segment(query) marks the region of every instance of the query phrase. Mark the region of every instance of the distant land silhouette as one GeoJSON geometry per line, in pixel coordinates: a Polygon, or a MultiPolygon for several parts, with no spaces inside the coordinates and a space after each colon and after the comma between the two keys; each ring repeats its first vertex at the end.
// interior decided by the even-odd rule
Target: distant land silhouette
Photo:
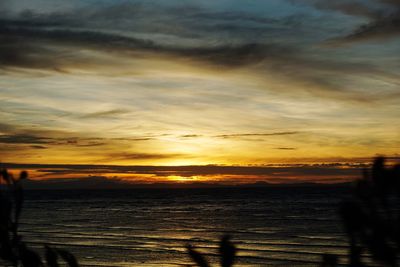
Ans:
{"type": "Polygon", "coordinates": [[[351,183],[345,182],[346,183],[326,184],[305,182],[278,184],[270,183],[262,181],[236,185],[229,185],[217,183],[201,182],[188,182],[180,183],[176,182],[164,183],[161,182],[157,183],[133,183],[122,180],[110,179],[100,176],[90,176],[85,178],[76,178],[36,180],[27,179],[23,181],[23,185],[26,190],[62,190],[85,189],[132,189],[138,188],[149,189],[153,188],[156,189],[183,188],[252,188],[275,187],[340,187],[344,186],[347,187],[351,185],[351,183]]]}
{"type": "MultiPolygon", "coordinates": [[[[216,184],[229,185],[236,184],[259,183],[261,186],[265,182],[285,184],[298,183],[339,183],[348,182],[357,179],[363,168],[369,167],[368,163],[329,163],[307,164],[277,164],[245,166],[227,165],[195,165],[173,166],[139,165],[106,165],[84,164],[23,164],[3,162],[1,166],[10,170],[30,170],[32,180],[45,179],[78,179],[83,181],[87,178],[93,179],[93,185],[102,184],[101,188],[116,187],[108,181],[102,181],[102,178],[110,179],[115,181],[124,180],[128,183],[142,184],[159,183],[167,183],[186,184],[208,183],[218,187],[216,184]],[[170,180],[171,176],[181,177],[180,181],[170,180]],[[193,177],[199,177],[199,179],[193,179],[193,177]]],[[[208,185],[197,185],[202,187],[208,185]]]]}

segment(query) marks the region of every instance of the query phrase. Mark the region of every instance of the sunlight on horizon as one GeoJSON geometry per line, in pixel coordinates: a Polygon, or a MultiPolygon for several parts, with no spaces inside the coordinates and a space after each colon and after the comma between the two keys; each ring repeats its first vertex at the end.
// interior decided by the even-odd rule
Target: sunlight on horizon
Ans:
{"type": "MultiPolygon", "coordinates": [[[[370,161],[377,154],[394,158],[399,156],[400,143],[399,108],[399,66],[395,61],[400,42],[398,36],[390,32],[385,38],[370,31],[370,39],[356,35],[369,17],[328,5],[324,8],[312,1],[290,1],[258,2],[243,9],[238,5],[227,5],[230,1],[212,4],[193,1],[190,8],[181,2],[141,3],[141,12],[135,12],[135,3],[105,2],[96,7],[94,13],[87,12],[92,3],[85,1],[45,8],[43,2],[32,4],[18,1],[3,4],[4,21],[0,22],[1,36],[5,41],[0,46],[0,96],[2,121],[0,125],[1,162],[27,164],[146,165],[157,166],[209,165],[254,166],[270,164],[306,164],[370,161]],[[104,14],[128,10],[119,16],[104,14]],[[154,11],[159,20],[150,19],[154,11]],[[186,10],[182,15],[176,13],[179,9],[186,10]],[[24,17],[26,9],[32,15],[24,17]]],[[[368,6],[371,10],[388,8],[382,5],[368,6]]]]}

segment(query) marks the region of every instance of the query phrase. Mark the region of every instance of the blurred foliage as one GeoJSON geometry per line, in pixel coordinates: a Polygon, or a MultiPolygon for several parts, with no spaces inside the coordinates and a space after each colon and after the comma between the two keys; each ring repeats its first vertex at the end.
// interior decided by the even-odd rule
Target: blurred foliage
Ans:
{"type": "Polygon", "coordinates": [[[73,255],[67,251],[62,249],[50,248],[49,246],[45,246],[45,251],[44,261],[38,253],[30,249],[19,234],[18,232],[19,220],[24,200],[24,194],[21,182],[29,176],[25,171],[21,172],[19,178],[15,179],[7,170],[3,169],[0,174],[0,258],[9,266],[38,267],[42,267],[46,266],[51,267],[59,267],[59,257],[70,267],[78,267],[79,265],[77,261],[73,255]]]}
{"type": "Polygon", "coordinates": [[[344,223],[345,230],[348,236],[350,244],[349,261],[349,265],[353,267],[362,267],[367,266],[367,253],[371,256],[374,263],[385,266],[399,266],[400,244],[400,165],[396,165],[388,168],[385,167],[385,158],[376,158],[370,170],[364,170],[363,178],[357,181],[355,186],[352,191],[351,198],[343,202],[340,208],[340,213],[344,223]]]}
{"type": "MultiPolygon", "coordinates": [[[[229,234],[222,237],[222,238],[219,245],[219,251],[220,263],[221,267],[229,267],[233,266],[235,259],[236,252],[237,250],[233,243],[231,243],[229,234]]],[[[188,244],[187,248],[189,256],[190,256],[194,263],[195,263],[200,267],[208,267],[210,266],[207,260],[206,259],[200,252],[196,251],[194,247],[188,244]]]]}

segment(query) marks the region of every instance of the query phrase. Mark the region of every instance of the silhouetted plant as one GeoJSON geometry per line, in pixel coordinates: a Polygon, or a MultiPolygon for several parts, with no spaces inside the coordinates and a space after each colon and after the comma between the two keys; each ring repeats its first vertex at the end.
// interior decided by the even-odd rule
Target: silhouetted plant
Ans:
{"type": "MultiPolygon", "coordinates": [[[[230,241],[230,236],[226,235],[222,237],[222,238],[219,245],[219,249],[220,263],[221,267],[229,267],[233,266],[235,259],[236,252],[237,250],[234,244],[230,241]]],[[[210,265],[204,256],[193,248],[190,244],[187,247],[188,253],[192,260],[200,267],[209,267],[210,265]]]]}
{"type": "Polygon", "coordinates": [[[1,185],[0,188],[0,258],[5,262],[12,266],[35,267],[41,267],[45,266],[52,267],[58,267],[58,255],[70,267],[79,267],[78,262],[72,254],[65,250],[51,248],[45,245],[45,263],[43,261],[38,253],[28,248],[26,244],[18,233],[19,220],[24,199],[23,189],[21,183],[21,181],[27,178],[28,174],[24,171],[20,173],[19,179],[15,179],[6,169],[2,169],[0,176],[1,185]]]}
{"type": "Polygon", "coordinates": [[[333,267],[337,266],[338,262],[338,258],[337,255],[331,254],[325,254],[322,256],[322,260],[321,267],[333,267]]]}
{"type": "Polygon", "coordinates": [[[400,164],[386,169],[384,158],[380,157],[375,160],[371,170],[365,170],[363,178],[356,182],[356,185],[353,190],[351,198],[341,204],[340,211],[349,240],[350,244],[349,265],[355,267],[368,266],[365,262],[365,253],[370,254],[374,262],[389,266],[399,266],[400,240],[400,219],[399,215],[400,203],[400,164]]]}

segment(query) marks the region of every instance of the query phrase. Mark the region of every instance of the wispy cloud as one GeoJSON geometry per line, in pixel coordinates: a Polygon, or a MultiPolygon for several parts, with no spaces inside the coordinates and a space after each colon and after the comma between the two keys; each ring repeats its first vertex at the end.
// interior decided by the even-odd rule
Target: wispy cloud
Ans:
{"type": "Polygon", "coordinates": [[[81,116],[81,118],[91,119],[112,117],[120,115],[128,114],[130,112],[129,110],[121,109],[112,109],[110,110],[100,111],[86,114],[81,116]]]}
{"type": "Polygon", "coordinates": [[[187,135],[182,135],[179,137],[184,138],[194,138],[203,137],[203,135],[195,134],[185,134],[187,135]]]}
{"type": "Polygon", "coordinates": [[[121,152],[119,153],[112,153],[107,156],[105,160],[107,163],[107,161],[126,160],[150,160],[155,159],[153,160],[164,159],[170,159],[177,158],[185,156],[186,155],[180,154],[165,154],[153,153],[155,154],[149,153],[133,153],[121,152]]]}
{"type": "Polygon", "coordinates": [[[362,26],[350,34],[344,37],[330,40],[329,43],[334,45],[337,44],[341,45],[355,43],[365,41],[370,41],[386,39],[397,37],[399,37],[400,33],[400,7],[397,7],[397,12],[382,18],[380,18],[362,26]]]}
{"type": "MultiPolygon", "coordinates": [[[[100,72],[105,76],[111,69],[119,69],[119,76],[124,72],[120,70],[122,63],[133,73],[140,71],[141,66],[132,67],[133,62],[144,58],[148,61],[161,59],[206,68],[232,70],[246,70],[266,88],[271,91],[310,94],[319,97],[340,99],[344,101],[371,102],[376,97],[358,93],[350,86],[334,78],[341,75],[345,80],[358,83],[359,76],[366,77],[376,76],[388,82],[398,82],[398,77],[368,62],[358,62],[331,56],[322,48],[310,50],[307,46],[308,40],[298,41],[305,37],[299,36],[296,44],[289,40],[301,27],[308,28],[300,23],[295,28],[290,22],[297,16],[287,16],[282,18],[262,17],[242,12],[218,12],[195,6],[162,7],[141,3],[125,3],[98,7],[93,9],[79,9],[63,13],[37,14],[33,12],[30,16],[17,14],[0,21],[0,35],[5,41],[0,44],[0,68],[9,71],[17,69],[49,70],[64,73],[85,71],[100,72]],[[154,16],[154,12],[161,15],[157,21],[149,19],[150,13],[154,16]],[[268,36],[281,35],[278,41],[272,41],[268,36]],[[229,36],[229,42],[219,36],[223,33],[229,36]],[[277,87],[285,81],[285,91],[277,87]]],[[[372,17],[374,12],[368,14],[369,6],[358,2],[353,4],[347,1],[334,4],[328,4],[322,1],[312,1],[318,8],[338,10],[344,13],[372,17]]],[[[363,26],[361,30],[332,42],[358,38],[368,32],[367,27],[363,26]]],[[[314,45],[318,43],[320,32],[315,37],[314,45]]],[[[382,94],[380,98],[389,98],[392,96],[382,94]]],[[[384,35],[385,29],[376,31],[384,35]]],[[[308,20],[298,15],[298,20],[308,20]]],[[[370,22],[377,25],[382,23],[370,22]]]]}
{"type": "Polygon", "coordinates": [[[253,137],[270,136],[274,136],[291,135],[298,134],[298,132],[293,131],[290,131],[286,132],[282,132],[264,133],[251,133],[233,134],[229,134],[217,135],[214,137],[223,138],[232,138],[249,137],[253,137]]]}
{"type": "Polygon", "coordinates": [[[183,59],[191,59],[227,67],[236,67],[244,65],[253,65],[269,58],[277,58],[291,54],[291,49],[282,45],[249,43],[234,45],[221,44],[193,47],[171,46],[156,43],[148,39],[142,39],[104,32],[96,30],[86,31],[75,29],[48,29],[47,26],[35,25],[24,26],[14,21],[0,21],[0,36],[6,40],[1,46],[0,55],[2,59],[1,63],[3,67],[17,67],[60,70],[64,67],[77,66],[91,67],[102,62],[93,57],[90,62],[85,62],[85,55],[71,55],[67,48],[71,49],[75,46],[103,51],[104,52],[121,53],[131,57],[139,56],[146,53],[148,57],[153,53],[163,56],[171,56],[183,59]],[[66,53],[58,53],[64,49],[66,53]],[[54,46],[60,46],[57,50],[54,46]]]}
{"type": "Polygon", "coordinates": [[[51,140],[48,139],[48,138],[37,136],[26,134],[15,134],[13,135],[1,135],[0,138],[0,143],[17,144],[48,144],[51,140]]]}
{"type": "Polygon", "coordinates": [[[334,38],[328,41],[328,44],[335,45],[341,45],[373,40],[379,40],[397,37],[400,35],[400,2],[395,0],[367,0],[361,1],[347,0],[333,1],[335,2],[314,0],[313,4],[318,8],[338,11],[348,15],[364,17],[370,21],[365,23],[346,36],[334,38]]]}
{"type": "Polygon", "coordinates": [[[338,11],[347,15],[356,16],[363,16],[371,18],[376,18],[380,16],[379,11],[371,5],[370,1],[361,0],[342,0],[334,1],[312,0],[300,0],[303,2],[310,4],[319,9],[330,11],[335,10],[333,11],[338,11]]]}
{"type": "Polygon", "coordinates": [[[36,145],[32,145],[29,147],[36,149],[47,149],[47,147],[46,146],[36,145]]]}
{"type": "MultiPolygon", "coordinates": [[[[126,137],[106,137],[86,136],[82,135],[78,136],[74,133],[66,131],[50,131],[46,129],[35,128],[33,129],[23,128],[6,124],[0,126],[2,129],[2,133],[0,136],[0,143],[7,144],[21,145],[30,144],[32,148],[49,148],[43,145],[54,146],[60,146],[64,145],[68,146],[85,147],[93,147],[106,145],[115,142],[138,142],[152,140],[156,137],[150,136],[126,137]]],[[[95,117],[107,116],[110,114],[100,114],[96,113],[95,117]]],[[[118,114],[116,113],[112,112],[112,114],[118,114]]]]}

